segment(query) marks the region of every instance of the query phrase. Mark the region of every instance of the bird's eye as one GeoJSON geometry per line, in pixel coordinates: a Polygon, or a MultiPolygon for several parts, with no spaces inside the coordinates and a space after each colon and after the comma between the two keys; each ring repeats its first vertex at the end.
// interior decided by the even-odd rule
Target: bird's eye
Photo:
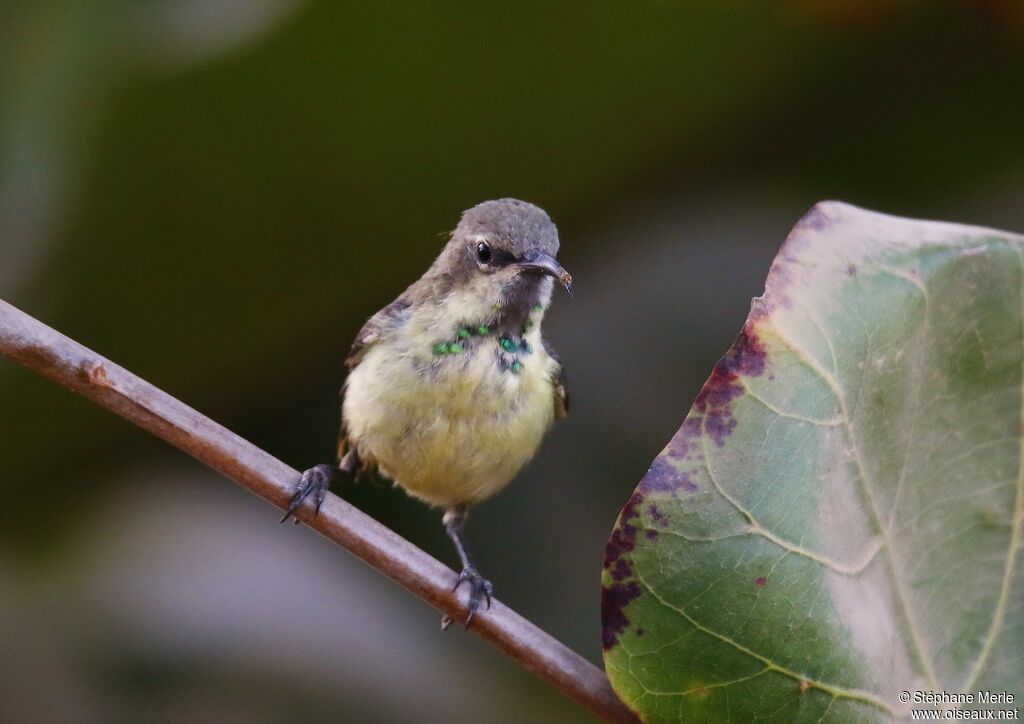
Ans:
{"type": "Polygon", "coordinates": [[[492,251],[489,245],[485,242],[480,242],[476,248],[476,255],[479,262],[483,264],[486,264],[490,262],[492,258],[492,251]]]}

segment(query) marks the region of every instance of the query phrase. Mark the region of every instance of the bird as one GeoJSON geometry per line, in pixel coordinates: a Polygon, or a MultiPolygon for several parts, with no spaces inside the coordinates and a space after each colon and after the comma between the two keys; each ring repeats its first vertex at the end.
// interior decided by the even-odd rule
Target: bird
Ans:
{"type": "MultiPolygon", "coordinates": [[[[480,574],[467,547],[464,528],[469,510],[506,487],[534,455],[555,420],[568,415],[569,399],[565,373],[557,353],[542,335],[541,326],[558,281],[572,297],[572,276],[558,263],[559,239],[557,228],[545,211],[529,202],[506,198],[486,201],[464,211],[444,247],[425,273],[389,304],[370,317],[358,333],[345,361],[348,372],[342,391],[341,426],[336,464],[319,464],[303,471],[281,521],[286,521],[308,499],[318,513],[331,484],[375,472],[427,504],[444,510],[442,522],[462,565],[453,589],[468,585],[465,625],[467,629],[484,601],[489,610],[494,586],[480,574]]],[[[445,617],[441,623],[446,629],[452,620],[445,617]]]]}

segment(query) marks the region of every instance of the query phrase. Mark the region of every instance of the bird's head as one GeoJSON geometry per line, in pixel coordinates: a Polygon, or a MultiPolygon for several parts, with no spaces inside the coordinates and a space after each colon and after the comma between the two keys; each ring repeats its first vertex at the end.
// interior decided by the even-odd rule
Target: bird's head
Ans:
{"type": "Polygon", "coordinates": [[[547,214],[535,205],[515,199],[502,199],[484,202],[465,211],[450,240],[432,270],[447,277],[453,289],[474,306],[499,308],[514,316],[520,312],[524,314],[537,305],[547,305],[551,297],[553,282],[557,280],[571,294],[572,277],[557,261],[559,242],[557,229],[547,214]]]}

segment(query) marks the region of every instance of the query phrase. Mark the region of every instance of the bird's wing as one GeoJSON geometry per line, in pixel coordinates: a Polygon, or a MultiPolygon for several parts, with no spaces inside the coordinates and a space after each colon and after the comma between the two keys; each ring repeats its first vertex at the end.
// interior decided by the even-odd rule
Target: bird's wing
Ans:
{"type": "MultiPolygon", "coordinates": [[[[369,318],[358,333],[345,360],[346,365],[350,371],[360,363],[368,349],[379,340],[381,335],[387,327],[393,324],[394,319],[412,304],[403,295],[386,306],[369,318]]],[[[355,450],[349,437],[346,423],[343,416],[337,451],[339,461],[343,460],[350,451],[355,450]]],[[[372,470],[376,465],[372,460],[360,459],[356,450],[357,458],[355,464],[358,471],[372,470]]]]}
{"type": "Polygon", "coordinates": [[[410,306],[410,302],[400,297],[369,318],[358,333],[345,360],[345,364],[350,370],[355,368],[362,359],[368,349],[377,341],[382,330],[389,321],[410,306]]]}
{"type": "Polygon", "coordinates": [[[557,368],[552,374],[551,380],[554,388],[554,410],[556,418],[563,418],[567,416],[569,409],[569,395],[564,367],[561,362],[559,355],[546,339],[542,341],[548,353],[557,364],[557,368]]]}

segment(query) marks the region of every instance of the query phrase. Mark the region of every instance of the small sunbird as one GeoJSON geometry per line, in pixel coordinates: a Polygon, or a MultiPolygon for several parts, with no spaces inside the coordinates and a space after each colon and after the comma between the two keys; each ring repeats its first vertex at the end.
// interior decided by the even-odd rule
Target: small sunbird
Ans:
{"type": "Polygon", "coordinates": [[[556,226],[541,208],[518,199],[486,201],[464,212],[448,243],[423,276],[367,321],[358,334],[345,361],[349,371],[343,390],[338,465],[319,464],[303,472],[282,523],[309,497],[318,513],[332,481],[355,478],[361,472],[377,471],[420,500],[445,509],[443,523],[463,566],[454,588],[466,583],[469,589],[465,626],[469,625],[484,599],[489,608],[493,585],[479,573],[467,549],[463,529],[469,508],[502,490],[532,458],[554,420],[567,415],[569,401],[564,372],[555,352],[542,336],[541,324],[557,279],[571,296],[573,279],[557,260],[559,241],[556,226]]]}

